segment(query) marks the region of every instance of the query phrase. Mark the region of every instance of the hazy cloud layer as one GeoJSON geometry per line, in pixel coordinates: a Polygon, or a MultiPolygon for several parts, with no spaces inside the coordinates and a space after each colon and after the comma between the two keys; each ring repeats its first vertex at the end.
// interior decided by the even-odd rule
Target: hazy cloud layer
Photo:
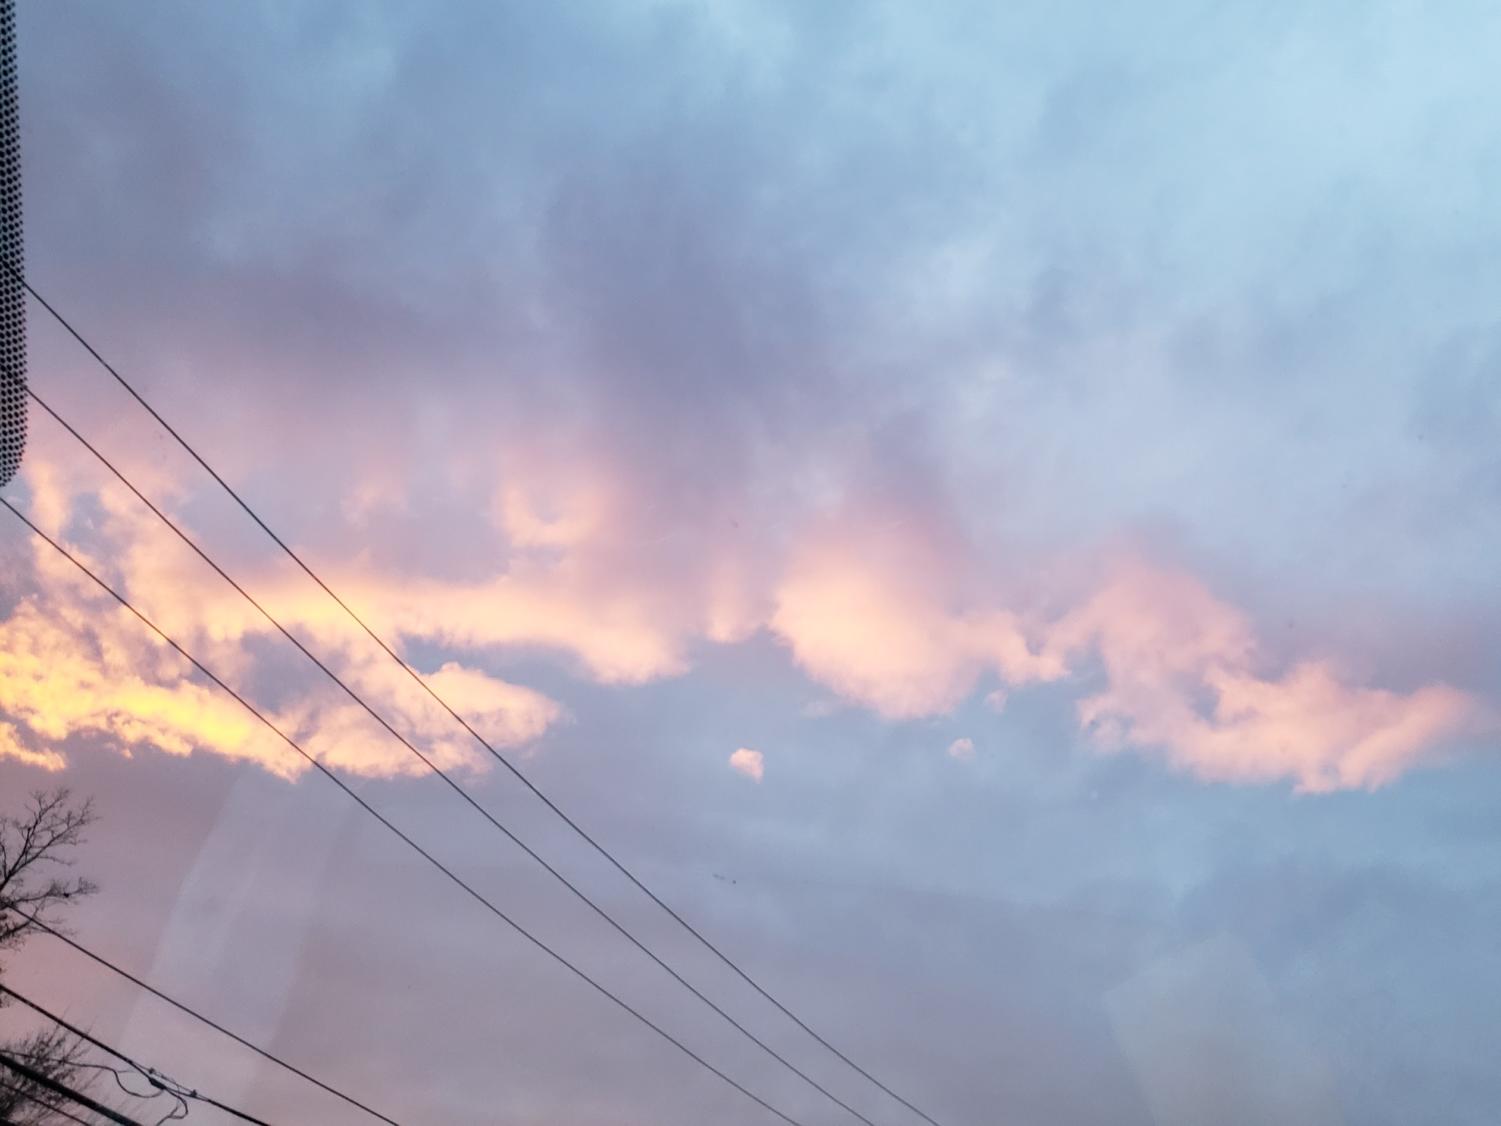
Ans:
{"type": "MultiPolygon", "coordinates": [[[[962,1121],[1166,1124],[1292,1068],[1286,1101],[1257,1112],[1295,1120],[1492,1122],[1501,1098],[1479,1046],[1496,1041],[1492,903],[1501,478],[1496,11],[1483,5],[1095,4],[632,2],[568,5],[25,6],[21,23],[30,276],[364,615],[496,744],[514,752],[846,1037],[962,1121]],[[1229,1009],[1240,1039],[1201,1037],[1229,1009]]],[[[305,764],[17,526],[0,543],[0,795],[59,774],[136,796],[201,864],[161,852],[127,816],[110,854],[122,885],[150,889],[129,941],[205,989],[241,961],[276,987],[228,1000],[271,1031],[383,1087],[415,1117],[492,1117],[493,1043],[514,1054],[515,1122],[750,1121],[504,951],[414,891],[409,933],[367,940],[401,867],[315,804],[305,764]],[[363,989],[417,949],[450,959],[432,983],[433,1084],[396,1090],[398,1002],[363,989]],[[469,1005],[476,983],[537,1019],[522,1038],[469,1005]],[[555,1045],[577,1047],[601,1081],[578,1091],[555,1045]],[[327,869],[290,869],[305,816],[327,869]],[[287,845],[257,835],[267,802],[285,814],[287,845]],[[335,1017],[355,1011],[365,1038],[340,1046],[335,1017]],[[267,905],[339,903],[339,918],[267,905]]],[[[423,769],[40,415],[12,498],[296,737],[485,872],[490,854],[408,777],[423,769]]],[[[54,325],[33,316],[33,383],[425,752],[488,794],[490,760],[251,527],[54,325]]],[[[503,886],[584,958],[660,997],[513,865],[503,886]]],[[[297,1119],[308,1105],[243,1071],[231,1077],[297,1119]]],[[[732,1057],[796,1108],[806,1094],[732,1057]]]]}
{"type": "MultiPolygon", "coordinates": [[[[1361,34],[1335,36],[1319,16],[1279,22],[1239,5],[1202,19],[1171,5],[1122,36],[1065,34],[1084,12],[916,15],[897,7],[824,9],[655,4],[581,17],[454,5],[423,17],[376,7],[313,15],[193,12],[106,21],[114,48],[87,66],[88,41],[34,15],[30,165],[39,278],[390,631],[476,652],[518,646],[564,653],[588,677],[624,684],[688,672],[703,640],[732,643],[768,629],[819,683],[891,719],[950,712],[987,678],[1013,689],[1066,676],[1094,649],[1110,684],[1080,706],[1087,725],[1215,780],[1290,779],[1308,790],[1380,784],[1476,730],[1478,667],[1453,686],[1401,666],[1400,631],[1351,662],[1332,621],[1253,656],[1259,629],[1234,594],[1272,621],[1338,589],[1348,612],[1459,619],[1489,604],[1480,544],[1496,545],[1494,413],[1483,409],[1485,308],[1454,285],[1487,269],[1472,251],[1495,227],[1483,197],[1454,177],[1484,134],[1447,112],[1472,53],[1451,19],[1411,26],[1399,11],[1362,15],[1361,34]],[[1183,581],[1183,595],[1134,599],[1099,564],[1126,534],[1183,581]],[[1419,88],[1402,77],[1439,51],[1448,80],[1419,88]],[[99,262],[118,262],[134,284],[99,286],[99,262]],[[1410,177],[1418,162],[1445,191],[1425,194],[1410,177]],[[1244,635],[1217,650],[1226,615],[1244,635]]],[[[55,446],[28,468],[34,503],[68,509],[96,487],[87,476],[46,495],[78,455],[55,446]]],[[[156,438],[126,458],[195,510],[210,500],[156,438]]],[[[93,399],[57,388],[84,422],[144,437],[93,399]]],[[[39,351],[78,382],[95,377],[43,331],[39,351]]],[[[217,596],[224,636],[261,629],[217,596]]],[[[341,629],[300,593],[298,620],[341,629]]],[[[536,708],[506,737],[529,738],[546,726],[536,708]]]]}
{"type": "MultiPolygon", "coordinates": [[[[1104,687],[1079,699],[1079,722],[1103,748],[1162,752],[1166,762],[1215,781],[1292,781],[1305,791],[1381,785],[1462,738],[1495,730],[1482,701],[1440,682],[1398,691],[1349,682],[1328,657],[1304,655],[1271,670],[1248,620],[1187,574],[1127,559],[1108,564],[1105,585],[1080,605],[1053,616],[965,598],[963,567],[926,540],[921,522],[899,523],[871,535],[844,519],[787,532],[791,549],[770,573],[733,554],[687,588],[678,576],[632,573],[617,540],[591,527],[608,519],[608,505],[554,508],[544,520],[511,489],[502,494],[500,521],[511,542],[498,575],[470,582],[334,564],[334,583],[390,637],[475,655],[526,648],[570,658],[577,671],[601,682],[630,684],[689,673],[694,645],[738,642],[766,630],[814,681],[890,720],[949,714],[971,696],[983,675],[1014,691],[1099,669],[1104,687]]],[[[158,744],[178,754],[198,748],[258,760],[279,773],[298,769],[286,746],[208,686],[182,682],[185,665],[37,542],[37,577],[65,580],[23,598],[7,621],[5,708],[39,740],[60,740],[79,730],[112,734],[123,747],[158,744]]],[[[377,774],[423,769],[332,685],[290,653],[273,659],[274,628],[116,489],[60,496],[61,474],[41,469],[34,501],[62,535],[90,505],[88,556],[109,572],[150,617],[215,669],[280,683],[280,724],[326,761],[377,774]]],[[[262,573],[251,582],[285,625],[335,660],[351,688],[394,707],[397,726],[431,744],[441,765],[477,765],[445,714],[383,656],[331,602],[300,576],[270,580],[262,573]]],[[[562,716],[547,696],[450,659],[432,672],[432,685],[501,745],[531,743],[562,716]]]]}

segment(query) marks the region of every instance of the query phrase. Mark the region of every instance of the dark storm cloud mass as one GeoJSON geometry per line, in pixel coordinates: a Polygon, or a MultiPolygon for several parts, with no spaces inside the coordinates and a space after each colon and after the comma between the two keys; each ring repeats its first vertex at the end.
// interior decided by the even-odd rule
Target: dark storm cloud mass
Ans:
{"type": "MultiPolygon", "coordinates": [[[[31,276],[265,509],[589,825],[822,1030],[950,1126],[989,1123],[1186,1125],[1218,1105],[1226,1122],[1489,1123],[1501,1105],[1489,1063],[1501,998],[1494,934],[1497,474],[1495,13],[1481,6],[1180,4],[1107,12],[1094,5],[618,4],[28,6],[22,15],[31,276]],[[763,755],[759,780],[728,768],[738,748],[763,755]]],[[[417,870],[310,779],[293,784],[281,753],[12,540],[5,549],[0,799],[62,767],[107,813],[89,863],[107,889],[79,930],[413,1121],[753,1123],[763,1120],[417,870]]],[[[404,773],[406,760],[272,650],[261,624],[156,540],[146,521],[40,425],[21,496],[336,763],[540,930],[788,1109],[834,1121],[813,1096],[693,1008],[539,877],[404,773]]],[[[115,450],[306,632],[545,850],[728,1000],[735,985],[587,858],[371,660],[51,328],[37,326],[38,385],[115,450]]],[[[305,1091],[217,1050],[130,996],[30,948],[15,972],[275,1118],[327,1120],[305,1091]]],[[[794,1031],[747,1004],[748,1019],[790,1052],[809,1050],[794,1031]]],[[[853,1094],[852,1077],[809,1052],[818,1074],[853,1094]]],[[[901,1121],[891,1104],[857,1095],[880,1123],[901,1121]]]]}

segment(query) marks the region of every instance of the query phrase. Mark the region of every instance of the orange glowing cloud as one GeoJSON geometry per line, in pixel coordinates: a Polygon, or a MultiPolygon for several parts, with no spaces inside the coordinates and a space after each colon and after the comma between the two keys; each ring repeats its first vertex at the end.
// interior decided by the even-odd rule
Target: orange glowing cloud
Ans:
{"type": "MultiPolygon", "coordinates": [[[[228,695],[196,677],[189,665],[39,540],[33,553],[41,586],[0,623],[0,711],[9,721],[0,732],[0,755],[52,769],[62,765],[62,754],[49,746],[76,736],[100,738],[127,751],[151,747],[177,756],[203,751],[255,763],[290,778],[306,771],[308,763],[228,695]]],[[[189,552],[114,492],[97,494],[103,515],[98,528],[111,551],[76,552],[231,685],[253,683],[261,659],[249,642],[272,633],[272,627],[189,552]]],[[[283,596],[284,579],[263,594],[355,690],[372,699],[393,724],[442,768],[486,769],[490,761],[424,691],[374,647],[311,595],[283,596]]],[[[261,707],[269,718],[322,762],[360,774],[379,776],[425,773],[427,768],[309,663],[288,679],[278,705],[261,707]]],[[[514,747],[534,740],[562,716],[559,706],[542,694],[450,661],[427,679],[494,744],[514,747]]],[[[66,525],[69,505],[56,503],[56,524],[66,525]]]]}
{"type": "Polygon", "coordinates": [[[294,776],[302,767],[293,753],[227,696],[185,680],[183,663],[166,649],[149,641],[135,622],[95,601],[87,615],[25,601],[0,626],[0,709],[33,738],[55,744],[75,735],[105,736],[126,750],[149,747],[184,756],[201,747],[231,758],[252,760],[283,776],[294,776]]]}
{"type": "Polygon", "coordinates": [[[23,743],[17,730],[12,724],[0,723],[0,759],[9,758],[27,765],[51,772],[61,771],[66,765],[66,761],[62,755],[53,750],[34,750],[23,743]]]}

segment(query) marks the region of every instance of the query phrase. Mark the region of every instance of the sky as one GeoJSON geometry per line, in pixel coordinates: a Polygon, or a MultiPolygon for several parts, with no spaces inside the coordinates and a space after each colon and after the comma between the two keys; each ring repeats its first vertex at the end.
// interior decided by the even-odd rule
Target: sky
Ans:
{"type": "MultiPolygon", "coordinates": [[[[1501,100],[1490,72],[1501,13],[1481,3],[800,3],[330,3],[22,5],[19,20],[28,278],[443,697],[630,868],[823,1036],[946,1126],[1494,1123],[1501,1107],[1491,1048],[1501,1030],[1500,668],[1501,336],[1493,299],[1501,280],[1501,100]]],[[[477,908],[7,514],[0,540],[0,807],[58,783],[94,797],[101,817],[78,862],[103,890],[73,913],[79,940],[401,1121],[606,1126],[774,1122],[477,908]]],[[[500,836],[314,668],[35,407],[23,471],[3,492],[362,795],[559,951],[801,1123],[855,1121],[727,1028],[500,836]]],[[[918,1121],[777,1014],[556,821],[364,636],[40,308],[30,309],[30,383],[397,729],[707,994],[881,1126],[918,1121]]],[[[276,1121],[360,1120],[41,938],[8,963],[5,977],[186,1081],[276,1121]]]]}

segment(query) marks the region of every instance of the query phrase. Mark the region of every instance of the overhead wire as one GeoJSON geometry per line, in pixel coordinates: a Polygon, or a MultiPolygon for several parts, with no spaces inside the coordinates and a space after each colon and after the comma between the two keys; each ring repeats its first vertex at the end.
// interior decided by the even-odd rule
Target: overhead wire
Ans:
{"type": "Polygon", "coordinates": [[[52,1077],[16,1059],[0,1049],[0,1065],[8,1068],[21,1078],[35,1086],[43,1088],[64,1099],[122,1126],[143,1126],[138,1121],[108,1107],[52,1077]]]}
{"type": "Polygon", "coordinates": [[[827,1051],[896,1102],[932,1126],[942,1126],[937,1120],[886,1084],[799,1017],[646,884],[611,851],[591,835],[453,707],[292,548],[228,482],[82,334],[72,323],[34,288],[24,274],[9,263],[0,261],[41,307],[140,405],[302,572],[318,586],[411,679],[472,738],[581,839],[748,986],[827,1051]]]}
{"type": "MultiPolygon", "coordinates": [[[[123,1067],[82,1059],[71,1059],[66,1062],[70,1068],[95,1071],[108,1074],[122,1093],[136,1099],[149,1100],[158,1098],[169,1093],[165,1085],[155,1083],[146,1075],[144,1070],[134,1065],[123,1067]],[[137,1074],[153,1087],[150,1091],[142,1092],[131,1089],[124,1081],[125,1076],[137,1074]]],[[[3,1049],[10,1055],[24,1060],[47,1061],[55,1058],[43,1053],[23,1051],[10,1047],[3,1049]]]]}
{"type": "MultiPolygon", "coordinates": [[[[275,1066],[307,1082],[388,1126],[402,1126],[399,1122],[280,1057],[167,993],[94,951],[35,915],[11,907],[12,911],[45,933],[86,957],[98,965],[198,1022],[249,1050],[275,1066]]],[[[0,505],[9,503],[0,497],[0,505]]]]}
{"type": "Polygon", "coordinates": [[[7,499],[0,496],[0,503],[37,535],[216,686],[224,691],[303,759],[360,806],[367,813],[474,900],[534,946],[699,1065],[790,1126],[804,1126],[800,1122],[757,1095],[521,925],[371,805],[248,700],[208,668],[127,599],[54,538],[45,533],[7,499]]]}
{"type": "Polygon", "coordinates": [[[310,649],[199,545],[184,529],[139,489],[120,469],[31,387],[26,392],[39,407],[79,443],[174,534],[330,680],[475,811],[671,978],[782,1066],[866,1126],[875,1126],[875,1123],[792,1062],[677,971],[564,874],[504,824],[439,765],[415,745],[310,649]]]}
{"type": "Polygon", "coordinates": [[[211,1105],[241,1120],[261,1126],[271,1126],[265,1121],[188,1087],[154,1068],[144,1065],[90,1033],[83,1030],[0,981],[0,993],[9,996],[78,1039],[123,1062],[155,1088],[151,1095],[144,1095],[124,1087],[116,1071],[116,1081],[126,1093],[137,1098],[149,1098],[161,1093],[169,1094],[181,1099],[189,1099],[211,1105]]]}

